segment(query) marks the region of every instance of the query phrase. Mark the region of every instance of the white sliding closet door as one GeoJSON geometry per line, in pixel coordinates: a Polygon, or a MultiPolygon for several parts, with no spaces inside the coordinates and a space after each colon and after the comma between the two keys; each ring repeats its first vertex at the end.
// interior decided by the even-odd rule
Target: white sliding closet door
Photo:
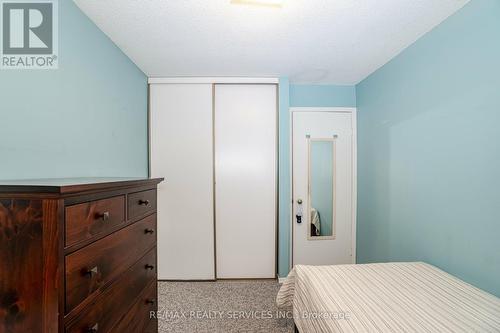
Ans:
{"type": "Polygon", "coordinates": [[[217,278],[274,278],[276,274],[276,187],[277,85],[251,85],[215,84],[215,162],[216,184],[216,238],[217,278]]]}
{"type": "Polygon", "coordinates": [[[213,164],[212,90],[212,84],[152,84],[151,89],[151,171],[153,177],[164,177],[165,181],[160,184],[158,194],[158,279],[177,280],[215,279],[214,258],[213,164]]]}

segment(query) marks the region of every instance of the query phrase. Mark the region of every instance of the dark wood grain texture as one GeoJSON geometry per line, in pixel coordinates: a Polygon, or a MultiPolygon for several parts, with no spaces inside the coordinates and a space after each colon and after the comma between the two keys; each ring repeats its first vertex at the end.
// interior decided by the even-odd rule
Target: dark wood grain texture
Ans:
{"type": "MultiPolygon", "coordinates": [[[[73,322],[68,325],[66,332],[73,333],[88,333],[88,329],[94,327],[98,327],[98,332],[113,332],[112,328],[119,323],[120,319],[125,317],[132,307],[139,299],[144,289],[152,282],[154,282],[156,276],[155,272],[145,268],[147,264],[154,260],[156,254],[154,249],[123,274],[123,277],[99,296],[96,302],[83,311],[83,314],[73,322]]],[[[154,304],[149,304],[144,301],[145,305],[153,308],[154,304]]],[[[127,329],[120,332],[132,332],[127,329]]],[[[154,298],[156,304],[156,295],[154,298]]]]}
{"type": "Polygon", "coordinates": [[[0,332],[42,332],[43,308],[43,282],[41,278],[43,271],[43,209],[41,200],[0,200],[0,207],[0,332]]]}
{"type": "MultiPolygon", "coordinates": [[[[149,287],[156,281],[156,186],[162,179],[102,180],[95,184],[87,178],[79,183],[74,180],[42,181],[30,184],[25,181],[0,185],[0,333],[36,332],[49,333],[65,332],[65,327],[76,328],[75,324],[92,313],[106,322],[97,332],[112,332],[117,324],[131,315],[142,315],[145,308],[140,306],[145,298],[157,293],[149,287]],[[85,278],[77,277],[83,270],[99,266],[96,274],[85,278]],[[100,223],[99,218],[105,212],[109,212],[108,224],[100,223]],[[146,200],[147,204],[133,205],[137,200],[146,200]],[[65,315],[68,306],[73,310],[65,315]]],[[[141,319],[133,325],[134,330],[148,332],[156,326],[141,319]]],[[[147,304],[147,308],[156,308],[151,304],[147,304]]]]}
{"type": "Polygon", "coordinates": [[[30,200],[2,199],[0,203],[0,332],[52,332],[57,331],[58,321],[58,287],[59,281],[57,276],[59,243],[58,207],[60,203],[56,200],[30,200]]]}
{"type": "MultiPolygon", "coordinates": [[[[156,214],[149,216],[143,220],[127,227],[65,257],[66,277],[66,313],[68,313],[89,296],[95,292],[100,290],[117,277],[121,275],[149,249],[154,246],[156,242],[155,235],[155,228],[156,214]]],[[[148,263],[154,265],[155,261],[148,263]]]]}
{"type": "Polygon", "coordinates": [[[156,190],[149,190],[130,194],[128,196],[128,218],[131,219],[143,216],[155,211],[156,209],[156,190]]]}
{"type": "Polygon", "coordinates": [[[127,313],[112,330],[112,332],[121,333],[123,332],[136,333],[157,332],[158,328],[157,315],[157,302],[151,304],[150,302],[157,299],[157,281],[152,281],[149,286],[145,289],[144,293],[139,296],[134,304],[127,313]]]}
{"type": "Polygon", "coordinates": [[[65,240],[66,246],[71,246],[78,242],[93,238],[93,237],[109,230],[116,226],[125,222],[125,196],[117,196],[115,197],[92,201],[66,207],[65,240]]]}
{"type": "Polygon", "coordinates": [[[81,194],[90,191],[102,191],[120,188],[127,188],[139,186],[150,185],[154,187],[158,184],[163,181],[163,178],[154,178],[150,179],[140,178],[63,178],[59,179],[49,179],[0,181],[0,193],[34,193],[41,194],[45,193],[66,194],[81,194]]]}
{"type": "Polygon", "coordinates": [[[60,213],[62,209],[63,200],[43,200],[42,206],[43,216],[43,242],[42,246],[43,258],[43,290],[42,313],[42,333],[48,333],[57,332],[58,326],[59,300],[60,276],[58,275],[62,262],[62,232],[63,224],[60,218],[60,213]]]}

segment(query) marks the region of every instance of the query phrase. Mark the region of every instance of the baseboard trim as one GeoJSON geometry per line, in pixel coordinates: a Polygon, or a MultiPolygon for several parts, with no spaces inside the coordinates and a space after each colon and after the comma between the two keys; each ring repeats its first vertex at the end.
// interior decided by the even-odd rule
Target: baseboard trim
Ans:
{"type": "Polygon", "coordinates": [[[206,279],[188,279],[184,280],[174,279],[159,279],[156,281],[161,282],[206,282],[227,281],[267,281],[278,280],[279,284],[283,283],[286,278],[282,278],[278,277],[276,278],[228,278],[206,279]]]}
{"type": "Polygon", "coordinates": [[[183,280],[167,279],[158,279],[158,282],[213,282],[217,281],[213,279],[208,279],[204,280],[200,279],[196,280],[196,279],[183,280]]]}
{"type": "Polygon", "coordinates": [[[276,280],[276,278],[217,278],[217,281],[267,281],[276,280]]]}

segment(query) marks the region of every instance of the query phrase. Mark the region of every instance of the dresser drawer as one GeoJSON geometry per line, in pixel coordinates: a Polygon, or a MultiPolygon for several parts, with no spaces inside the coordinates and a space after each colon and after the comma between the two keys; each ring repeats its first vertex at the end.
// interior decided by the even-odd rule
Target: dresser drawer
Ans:
{"type": "Polygon", "coordinates": [[[154,333],[158,332],[158,323],[156,318],[157,314],[157,306],[156,302],[152,305],[152,301],[157,299],[157,282],[153,281],[146,289],[144,293],[140,296],[132,307],[119,323],[113,328],[112,332],[120,333],[124,332],[133,333],[154,333]]]}
{"type": "Polygon", "coordinates": [[[155,311],[156,307],[156,289],[150,291],[151,285],[156,285],[156,272],[145,268],[149,263],[154,262],[156,254],[155,248],[124,273],[121,278],[103,293],[91,304],[90,304],[76,320],[66,325],[66,332],[77,333],[88,333],[93,328],[97,329],[97,332],[133,332],[127,329],[119,331],[114,330],[113,327],[119,324],[122,320],[126,320],[124,316],[134,308],[136,303],[140,302],[142,306],[133,314],[140,316],[147,314],[148,318],[144,319],[137,317],[131,319],[134,321],[144,321],[149,318],[149,311],[155,311]]]}
{"type": "Polygon", "coordinates": [[[114,197],[65,207],[65,245],[70,246],[81,241],[89,239],[118,225],[125,221],[125,200],[124,196],[114,197]]]}
{"type": "MultiPolygon", "coordinates": [[[[97,291],[124,272],[146,253],[146,251],[154,246],[156,242],[156,237],[155,233],[156,225],[156,213],[144,219],[93,243],[65,257],[65,275],[66,279],[65,284],[66,300],[65,309],[67,314],[88,297],[97,291]]],[[[155,261],[151,261],[151,265],[155,265],[155,261]]]]}
{"type": "Polygon", "coordinates": [[[156,190],[149,190],[147,191],[137,192],[128,195],[128,218],[132,219],[143,216],[151,212],[156,211],[156,190]]]}

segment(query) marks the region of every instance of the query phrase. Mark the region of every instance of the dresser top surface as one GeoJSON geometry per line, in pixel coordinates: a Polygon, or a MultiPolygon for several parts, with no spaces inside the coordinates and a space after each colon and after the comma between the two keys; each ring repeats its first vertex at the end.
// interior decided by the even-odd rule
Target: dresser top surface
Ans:
{"type": "Polygon", "coordinates": [[[117,187],[132,186],[137,186],[154,184],[155,185],[163,181],[163,178],[140,178],[118,177],[84,177],[80,178],[59,178],[12,180],[0,180],[0,193],[15,192],[27,193],[31,192],[44,193],[57,193],[61,194],[92,190],[109,189],[117,187]]]}

